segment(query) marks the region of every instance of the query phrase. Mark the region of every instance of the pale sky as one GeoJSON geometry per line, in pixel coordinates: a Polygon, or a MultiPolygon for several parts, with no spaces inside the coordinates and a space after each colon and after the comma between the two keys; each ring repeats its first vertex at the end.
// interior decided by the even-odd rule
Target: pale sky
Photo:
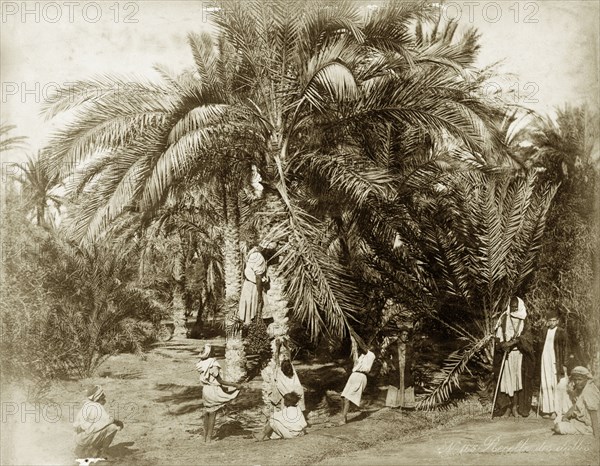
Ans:
{"type": "MultiPolygon", "coordinates": [[[[42,100],[55,85],[102,74],[157,76],[152,69],[154,64],[161,64],[174,71],[179,71],[193,63],[186,41],[186,33],[208,30],[207,11],[211,1],[78,1],[30,2],[1,0],[0,49],[1,121],[17,125],[16,133],[29,137],[30,153],[40,147],[51,127],[39,115],[42,100]]],[[[451,19],[459,16],[462,27],[476,26],[482,34],[479,63],[483,65],[504,59],[503,71],[515,74],[508,80],[500,79],[498,85],[515,89],[515,101],[542,113],[551,112],[553,107],[569,102],[573,104],[588,103],[598,109],[599,95],[598,79],[599,27],[600,8],[598,0],[580,1],[511,1],[492,2],[446,1],[446,16],[451,19]]],[[[4,161],[22,159],[23,154],[3,154],[4,161]]]]}

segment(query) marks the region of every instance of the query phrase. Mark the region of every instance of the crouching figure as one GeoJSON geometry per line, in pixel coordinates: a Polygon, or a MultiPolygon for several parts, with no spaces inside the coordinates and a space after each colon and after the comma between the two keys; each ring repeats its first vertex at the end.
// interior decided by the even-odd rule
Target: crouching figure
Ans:
{"type": "Polygon", "coordinates": [[[555,433],[563,435],[578,434],[592,434],[598,438],[600,432],[598,425],[598,418],[600,402],[600,392],[592,380],[592,375],[586,367],[579,366],[572,369],[570,378],[574,386],[574,395],[576,399],[574,404],[564,416],[562,422],[556,422],[553,429],[555,433]]]}
{"type": "Polygon", "coordinates": [[[87,393],[87,398],[84,402],[81,409],[78,414],[74,424],[77,445],[74,453],[80,458],[101,457],[106,458],[106,451],[114,439],[117,432],[123,428],[123,423],[110,417],[104,406],[106,402],[106,397],[102,388],[98,385],[89,389],[87,393]]]}
{"type": "Polygon", "coordinates": [[[300,395],[294,392],[283,394],[283,401],[284,407],[280,410],[276,410],[271,416],[260,435],[256,436],[257,440],[280,439],[289,439],[298,437],[304,435],[307,424],[302,411],[298,405],[300,399],[300,395]]]}

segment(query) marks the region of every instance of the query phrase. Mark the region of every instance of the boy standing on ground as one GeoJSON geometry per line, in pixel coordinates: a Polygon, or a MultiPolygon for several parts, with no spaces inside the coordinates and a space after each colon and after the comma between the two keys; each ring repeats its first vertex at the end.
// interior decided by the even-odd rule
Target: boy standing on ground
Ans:
{"type": "Polygon", "coordinates": [[[567,394],[567,386],[568,382],[567,375],[568,348],[566,331],[559,326],[559,315],[554,311],[550,311],[547,316],[547,327],[542,333],[539,340],[538,358],[540,381],[540,400],[538,400],[542,417],[555,419],[559,423],[562,418],[562,414],[568,411],[571,406],[570,400],[567,394]]]}
{"type": "Polygon", "coordinates": [[[351,374],[341,395],[343,399],[343,410],[342,414],[343,418],[341,424],[347,424],[347,416],[351,402],[358,407],[360,407],[363,392],[367,384],[367,375],[371,369],[375,359],[374,348],[370,348],[367,352],[359,357],[354,366],[351,374]]]}

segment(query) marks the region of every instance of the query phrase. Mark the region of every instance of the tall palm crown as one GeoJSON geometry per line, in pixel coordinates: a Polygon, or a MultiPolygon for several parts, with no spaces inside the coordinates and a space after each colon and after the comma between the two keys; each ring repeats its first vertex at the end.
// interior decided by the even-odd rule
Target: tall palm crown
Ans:
{"type": "Polygon", "coordinates": [[[26,204],[26,208],[34,213],[36,224],[42,226],[48,226],[53,225],[53,212],[60,208],[62,201],[56,190],[59,181],[54,177],[50,176],[49,171],[41,154],[39,154],[35,157],[29,157],[26,163],[21,169],[19,180],[22,186],[22,190],[26,204]]]}
{"type": "Polygon", "coordinates": [[[274,200],[268,222],[273,239],[286,239],[280,251],[287,292],[297,316],[307,323],[313,334],[326,330],[338,336],[351,329],[350,321],[357,311],[356,287],[346,279],[343,267],[328,255],[321,238],[340,202],[320,205],[326,210],[317,216],[314,203],[317,193],[344,200],[344,212],[366,207],[394,190],[392,161],[423,147],[425,137],[440,144],[449,137],[470,151],[487,154],[495,143],[487,122],[496,114],[479,97],[480,78],[468,72],[477,48],[474,31],[454,42],[455,25],[439,33],[439,13],[425,3],[391,2],[366,14],[347,1],[325,5],[309,1],[284,0],[268,1],[226,1],[213,17],[219,32],[188,37],[196,68],[175,78],[162,71],[163,83],[140,82],[133,86],[124,79],[115,78],[84,81],[59,92],[48,106],[48,117],[64,111],[74,111],[74,119],[53,140],[51,159],[62,175],[85,160],[78,186],[90,194],[77,224],[77,236],[92,240],[121,213],[129,209],[152,212],[163,202],[169,191],[191,177],[201,183],[223,181],[230,200],[235,199],[242,180],[252,164],[257,165],[274,200]],[[380,151],[391,141],[402,141],[395,150],[380,151]],[[433,19],[433,32],[423,32],[433,19]]]}

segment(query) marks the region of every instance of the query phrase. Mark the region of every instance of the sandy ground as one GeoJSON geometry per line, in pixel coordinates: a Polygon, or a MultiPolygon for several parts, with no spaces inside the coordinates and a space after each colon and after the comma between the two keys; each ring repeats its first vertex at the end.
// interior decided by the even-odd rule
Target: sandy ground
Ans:
{"type": "Polygon", "coordinates": [[[301,380],[306,387],[307,406],[310,410],[308,436],[289,441],[255,442],[251,434],[260,430],[264,422],[261,411],[260,380],[251,381],[236,401],[225,408],[217,417],[216,440],[208,445],[203,442],[201,389],[194,366],[201,343],[192,341],[174,342],[140,357],[133,355],[120,355],[112,358],[99,369],[97,377],[57,384],[47,396],[47,401],[37,404],[25,403],[22,394],[14,387],[2,391],[1,464],[11,465],[30,464],[75,464],[72,423],[89,385],[101,384],[107,394],[107,408],[112,415],[124,422],[125,428],[118,434],[109,452],[110,463],[128,465],[243,464],[349,464],[499,464],[506,465],[529,464],[599,464],[598,445],[591,437],[565,437],[551,435],[551,421],[534,418],[490,420],[481,405],[464,403],[454,410],[440,413],[405,412],[383,408],[385,392],[377,387],[369,387],[361,412],[352,411],[348,425],[339,426],[339,394],[345,381],[345,371],[334,365],[297,365],[301,380]]]}

